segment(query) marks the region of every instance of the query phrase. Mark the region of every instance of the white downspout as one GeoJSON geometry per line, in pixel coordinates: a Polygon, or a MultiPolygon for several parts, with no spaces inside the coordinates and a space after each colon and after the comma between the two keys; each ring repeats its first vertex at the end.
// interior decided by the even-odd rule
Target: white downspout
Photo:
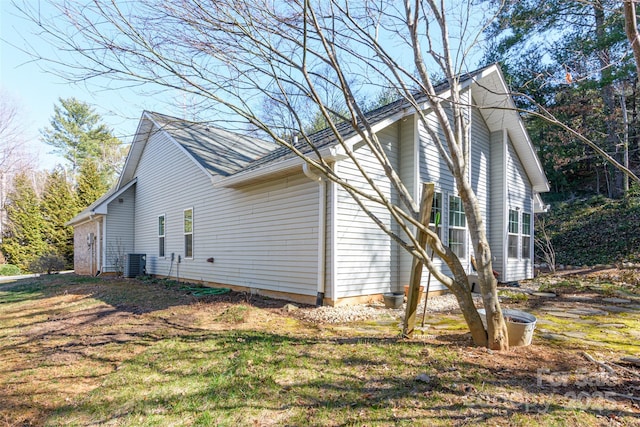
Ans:
{"type": "Polygon", "coordinates": [[[100,245],[101,253],[102,251],[100,264],[103,270],[104,270],[107,265],[107,255],[106,244],[104,243],[108,243],[106,240],[106,236],[107,216],[105,216],[107,215],[103,216],[102,226],[103,240],[103,244],[100,245]]]}
{"type": "Polygon", "coordinates": [[[507,129],[503,129],[502,148],[504,169],[503,170],[503,206],[502,210],[503,220],[501,225],[502,227],[503,242],[502,255],[502,266],[503,270],[502,279],[504,281],[508,281],[508,207],[508,193],[509,189],[507,181],[509,164],[508,135],[507,129]]]}
{"type": "Polygon", "coordinates": [[[317,289],[316,306],[322,306],[324,300],[326,288],[326,218],[326,187],[327,189],[326,181],[319,175],[311,171],[308,164],[304,162],[303,167],[303,171],[305,175],[319,184],[318,219],[318,251],[317,274],[317,289]]]}

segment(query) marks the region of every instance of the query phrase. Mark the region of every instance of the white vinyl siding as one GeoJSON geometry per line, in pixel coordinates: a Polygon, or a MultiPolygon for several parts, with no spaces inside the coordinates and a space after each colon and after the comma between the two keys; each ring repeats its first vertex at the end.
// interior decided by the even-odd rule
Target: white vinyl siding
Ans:
{"type": "Polygon", "coordinates": [[[160,258],[154,255],[147,257],[147,271],[151,274],[175,276],[178,255],[183,259],[179,267],[180,278],[306,295],[316,295],[317,285],[318,242],[317,238],[318,216],[318,184],[305,177],[300,170],[296,175],[270,180],[240,188],[214,187],[209,178],[164,132],[152,134],[142,154],[135,174],[137,178],[137,198],[135,220],[136,232],[135,253],[156,254],[158,245],[157,212],[165,212],[167,228],[165,240],[167,258],[160,258]],[[193,208],[194,215],[193,259],[186,258],[184,248],[183,217],[185,207],[193,208]],[[166,168],[166,159],[171,159],[172,168],[166,168]],[[212,257],[215,262],[207,262],[212,257]]]}
{"type": "MultiPolygon", "coordinates": [[[[337,247],[339,255],[336,260],[337,268],[337,297],[377,294],[399,289],[398,276],[398,247],[391,239],[360,207],[344,189],[338,189],[338,216],[337,247]]],[[[389,181],[380,165],[367,147],[356,144],[355,151],[358,161],[364,166],[379,188],[392,200],[396,197],[389,181]]],[[[393,165],[397,168],[398,157],[398,125],[393,125],[378,133],[378,137],[393,165]]],[[[338,163],[336,167],[339,175],[347,179],[350,184],[369,192],[370,188],[351,160],[346,160],[338,163]]],[[[394,228],[388,208],[366,201],[365,205],[380,220],[390,228],[394,228]]]]}
{"type": "Polygon", "coordinates": [[[471,185],[478,199],[482,216],[484,220],[486,234],[489,235],[490,231],[490,223],[487,219],[491,211],[492,181],[491,166],[491,136],[482,116],[478,109],[474,109],[472,115],[471,138],[471,166],[470,164],[471,185]]]}
{"type": "Polygon", "coordinates": [[[500,273],[500,280],[504,280],[504,266],[506,262],[506,243],[504,238],[507,225],[507,219],[505,211],[506,175],[505,161],[506,155],[506,147],[504,139],[504,133],[503,130],[491,133],[490,177],[492,192],[491,190],[490,210],[491,214],[488,219],[489,229],[488,235],[493,261],[493,269],[500,273]]]}
{"type": "Polygon", "coordinates": [[[124,273],[126,267],[127,255],[134,252],[135,236],[134,237],[135,229],[131,219],[134,213],[136,192],[135,185],[109,203],[103,227],[104,227],[106,245],[102,268],[102,272],[117,272],[124,273]]]}
{"type": "MultiPolygon", "coordinates": [[[[531,212],[533,209],[533,195],[531,185],[527,177],[521,162],[517,155],[510,139],[508,139],[506,154],[507,154],[506,165],[506,208],[511,210],[519,208],[521,212],[531,212]]],[[[533,264],[531,258],[521,258],[516,256],[516,258],[509,258],[507,264],[506,270],[500,280],[507,281],[521,280],[533,276],[533,264]]],[[[508,234],[505,228],[506,237],[508,241],[508,234]]]]}
{"type": "MultiPolygon", "coordinates": [[[[417,150],[419,173],[419,182],[431,182],[435,183],[435,192],[442,194],[443,200],[442,206],[440,235],[445,245],[448,243],[448,200],[447,195],[455,193],[455,185],[453,177],[448,168],[445,162],[440,155],[430,133],[425,129],[422,121],[418,120],[417,127],[419,141],[419,145],[417,150]]],[[[407,254],[407,261],[403,270],[402,282],[408,284],[411,268],[412,257],[407,254]]],[[[428,125],[433,129],[442,137],[444,137],[437,123],[433,113],[428,113],[427,118],[428,125]]],[[[439,258],[435,257],[433,261],[434,265],[445,273],[450,275],[450,272],[446,264],[439,258]]],[[[430,286],[431,291],[445,288],[438,282],[431,281],[430,286]]],[[[428,279],[429,274],[427,269],[423,267],[422,283],[426,284],[428,279]]],[[[421,200],[421,190],[416,193],[416,200],[421,200]]]]}

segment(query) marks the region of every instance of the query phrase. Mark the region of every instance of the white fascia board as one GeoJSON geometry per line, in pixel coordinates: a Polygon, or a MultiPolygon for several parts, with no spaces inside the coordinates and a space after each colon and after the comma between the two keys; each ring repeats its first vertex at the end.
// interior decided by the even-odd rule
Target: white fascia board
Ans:
{"type": "Polygon", "coordinates": [[[524,123],[518,112],[503,75],[499,70],[496,64],[481,72],[478,78],[472,80],[475,82],[494,74],[497,79],[490,79],[489,82],[494,84],[492,91],[495,93],[505,93],[504,100],[507,104],[500,109],[504,118],[503,122],[508,123],[508,131],[513,135],[512,142],[516,151],[531,182],[534,191],[539,192],[548,192],[550,188],[546,175],[528,133],[524,127],[524,123]]]}
{"type": "MultiPolygon", "coordinates": [[[[412,114],[413,114],[413,108],[409,107],[410,108],[404,108],[391,116],[377,123],[371,127],[373,133],[375,134],[398,121],[412,114]]],[[[355,144],[362,141],[362,137],[358,133],[344,140],[344,145],[345,145],[352,149],[355,144]]],[[[346,156],[344,148],[337,141],[334,147],[337,153],[341,153],[346,156]]]]}
{"type": "Polygon", "coordinates": [[[534,195],[533,199],[534,207],[534,213],[545,213],[549,211],[550,209],[550,205],[544,203],[539,193],[535,192],[534,195]]]}
{"type": "Polygon", "coordinates": [[[92,211],[91,211],[77,218],[76,221],[71,222],[71,221],[64,224],[66,226],[72,226],[76,227],[90,222],[94,220],[96,216],[97,217],[100,217],[104,215],[92,213],[94,212],[92,211]]]}
{"type": "Polygon", "coordinates": [[[108,205],[109,204],[127,190],[137,182],[137,178],[135,178],[129,182],[98,205],[92,210],[92,214],[100,214],[107,215],[108,205]]]}
{"type": "Polygon", "coordinates": [[[130,170],[131,168],[135,168],[145,144],[148,139],[151,132],[152,126],[147,124],[147,121],[151,122],[148,112],[144,111],[140,119],[123,168],[117,183],[117,188],[126,183],[126,178],[127,174],[133,175],[134,170],[130,170]],[[148,125],[148,129],[144,130],[144,125],[148,125]]]}
{"type": "MultiPolygon", "coordinates": [[[[231,187],[256,179],[267,177],[273,174],[300,167],[305,161],[301,158],[297,156],[292,158],[274,163],[264,167],[244,172],[240,172],[225,178],[217,180],[213,183],[214,187],[231,187]]],[[[321,157],[326,160],[340,160],[345,157],[344,154],[340,154],[334,147],[329,147],[320,151],[321,157]]],[[[312,155],[311,158],[317,159],[317,156],[312,155]]]]}

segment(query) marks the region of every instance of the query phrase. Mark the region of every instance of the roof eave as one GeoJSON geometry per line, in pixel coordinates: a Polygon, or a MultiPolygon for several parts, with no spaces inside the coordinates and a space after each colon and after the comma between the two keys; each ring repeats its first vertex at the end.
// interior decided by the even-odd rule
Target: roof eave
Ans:
{"type": "MultiPolygon", "coordinates": [[[[251,170],[237,173],[228,177],[220,179],[213,183],[214,187],[223,187],[230,188],[240,186],[255,180],[261,179],[301,167],[306,162],[300,157],[297,156],[292,158],[278,162],[273,163],[266,166],[251,170]]],[[[320,151],[320,156],[326,161],[335,161],[340,160],[346,157],[345,155],[340,153],[335,147],[328,147],[320,151]]],[[[312,155],[311,158],[317,159],[317,156],[312,155]]]]}

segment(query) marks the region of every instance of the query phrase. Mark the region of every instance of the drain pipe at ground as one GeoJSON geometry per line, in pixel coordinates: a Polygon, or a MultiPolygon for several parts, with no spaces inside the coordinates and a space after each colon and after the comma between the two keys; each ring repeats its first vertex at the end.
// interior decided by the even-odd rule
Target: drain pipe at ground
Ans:
{"type": "Polygon", "coordinates": [[[318,259],[317,282],[317,289],[316,306],[322,306],[324,301],[326,282],[326,278],[325,274],[326,270],[326,181],[319,175],[311,171],[308,163],[303,163],[303,171],[305,175],[319,184],[319,200],[318,207],[319,211],[318,220],[318,259]]]}

